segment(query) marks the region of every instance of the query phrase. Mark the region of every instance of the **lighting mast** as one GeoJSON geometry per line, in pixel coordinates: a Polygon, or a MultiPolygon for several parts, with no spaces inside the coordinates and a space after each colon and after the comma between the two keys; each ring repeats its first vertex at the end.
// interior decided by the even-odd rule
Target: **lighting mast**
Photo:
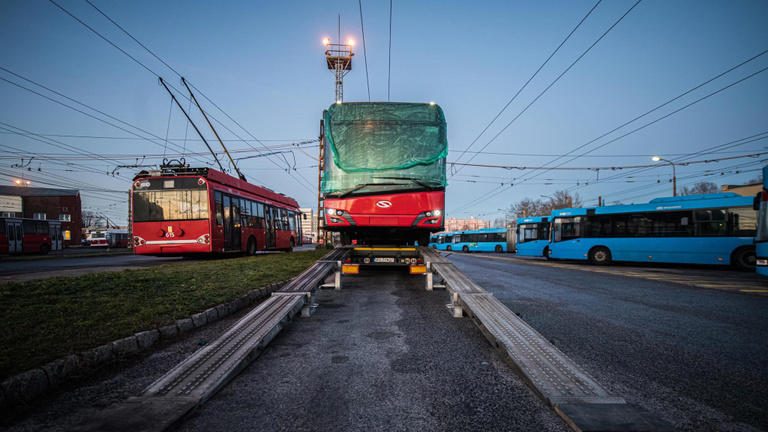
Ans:
{"type": "Polygon", "coordinates": [[[326,48],[325,55],[328,69],[334,72],[335,76],[335,100],[337,104],[343,102],[343,78],[352,68],[352,63],[354,40],[349,38],[346,44],[338,43],[332,43],[331,39],[327,37],[323,39],[323,44],[326,48]]]}

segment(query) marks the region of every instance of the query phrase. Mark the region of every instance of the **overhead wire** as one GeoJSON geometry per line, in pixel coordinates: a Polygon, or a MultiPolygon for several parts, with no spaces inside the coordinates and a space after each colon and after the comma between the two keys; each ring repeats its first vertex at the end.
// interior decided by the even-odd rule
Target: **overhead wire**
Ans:
{"type": "Polygon", "coordinates": [[[371,100],[370,87],[367,57],[366,41],[365,36],[363,15],[362,4],[362,0],[358,0],[361,29],[364,57],[364,61],[366,77],[366,82],[368,99],[369,103],[371,100]]]}

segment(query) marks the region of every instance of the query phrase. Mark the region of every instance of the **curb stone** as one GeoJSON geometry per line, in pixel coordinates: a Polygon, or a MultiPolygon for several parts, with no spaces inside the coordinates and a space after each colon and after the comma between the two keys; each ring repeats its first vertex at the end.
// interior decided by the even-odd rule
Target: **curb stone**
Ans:
{"type": "Polygon", "coordinates": [[[160,338],[170,339],[216,321],[226,316],[249,306],[257,301],[266,297],[286,283],[286,280],[253,290],[232,301],[214,306],[190,317],[176,320],[174,324],[170,324],[156,329],[145,330],[91,349],[59,358],[39,367],[6,378],[0,385],[0,412],[12,406],[25,404],[54,390],[65,382],[86,376],[91,372],[101,366],[146,350],[157,343],[160,338]]]}

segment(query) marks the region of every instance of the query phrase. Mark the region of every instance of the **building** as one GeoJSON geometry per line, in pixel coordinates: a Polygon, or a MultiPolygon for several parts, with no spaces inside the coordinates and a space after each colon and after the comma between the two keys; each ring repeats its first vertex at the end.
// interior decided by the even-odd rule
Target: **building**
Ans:
{"type": "Polygon", "coordinates": [[[42,220],[61,220],[61,228],[65,247],[71,245],[80,245],[82,220],[81,209],[81,198],[78,190],[44,188],[21,186],[0,186],[0,213],[5,217],[19,217],[42,220]]]}
{"type": "Polygon", "coordinates": [[[451,231],[474,230],[486,228],[490,228],[490,221],[479,219],[475,219],[473,216],[467,219],[451,218],[450,217],[445,219],[445,231],[451,232],[451,231]]]}
{"type": "Polygon", "coordinates": [[[724,192],[732,192],[742,196],[749,196],[753,197],[759,192],[763,190],[763,186],[762,182],[753,183],[741,185],[730,185],[726,184],[721,186],[721,190],[724,192]]]}
{"type": "Polygon", "coordinates": [[[305,244],[306,242],[317,243],[317,220],[314,215],[314,210],[311,208],[300,208],[301,214],[301,227],[305,244]]]}

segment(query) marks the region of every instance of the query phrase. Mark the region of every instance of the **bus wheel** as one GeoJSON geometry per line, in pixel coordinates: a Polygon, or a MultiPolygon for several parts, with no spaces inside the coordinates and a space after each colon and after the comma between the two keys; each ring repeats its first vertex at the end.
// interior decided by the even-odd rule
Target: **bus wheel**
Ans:
{"type": "Polygon", "coordinates": [[[293,252],[293,250],[295,246],[295,240],[292,238],[291,237],[289,244],[289,248],[287,252],[293,252]]]}
{"type": "Polygon", "coordinates": [[[754,248],[744,247],[745,248],[740,248],[733,252],[731,259],[731,264],[739,270],[744,271],[754,271],[756,264],[756,254],[754,248]]]}
{"type": "Polygon", "coordinates": [[[248,241],[247,248],[247,255],[252,256],[256,254],[256,242],[255,240],[252,236],[248,241]]]}
{"type": "Polygon", "coordinates": [[[595,247],[589,251],[588,256],[590,262],[596,265],[607,265],[611,263],[612,259],[610,251],[604,247],[595,247]]]}
{"type": "Polygon", "coordinates": [[[543,249],[543,255],[547,260],[551,260],[552,259],[550,256],[550,250],[548,246],[543,249]]]}
{"type": "Polygon", "coordinates": [[[50,246],[46,244],[42,244],[40,248],[40,253],[44,255],[48,254],[50,250],[50,246]]]}
{"type": "Polygon", "coordinates": [[[452,251],[452,246],[448,245],[447,247],[446,245],[446,250],[448,251],[452,251]]]}
{"type": "Polygon", "coordinates": [[[503,252],[503,249],[501,245],[496,245],[495,247],[495,251],[496,253],[500,253],[503,252]]]}
{"type": "Polygon", "coordinates": [[[467,247],[466,245],[462,247],[462,252],[466,253],[470,252],[469,251],[468,245],[467,247]]]}

